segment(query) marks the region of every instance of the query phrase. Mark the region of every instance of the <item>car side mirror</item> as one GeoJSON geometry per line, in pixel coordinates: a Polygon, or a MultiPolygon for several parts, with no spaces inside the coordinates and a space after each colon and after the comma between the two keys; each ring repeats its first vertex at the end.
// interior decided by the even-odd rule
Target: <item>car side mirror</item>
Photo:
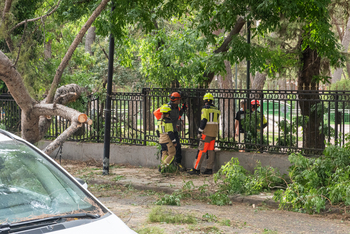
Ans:
{"type": "Polygon", "coordinates": [[[75,178],[86,190],[88,187],[87,183],[82,179],[78,178],[75,178]]]}

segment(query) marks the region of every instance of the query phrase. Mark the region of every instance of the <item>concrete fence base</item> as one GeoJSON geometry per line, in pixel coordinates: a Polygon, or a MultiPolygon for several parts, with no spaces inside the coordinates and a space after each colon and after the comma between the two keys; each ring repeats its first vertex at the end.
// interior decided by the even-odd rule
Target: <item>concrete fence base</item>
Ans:
{"type": "MultiPolygon", "coordinates": [[[[271,166],[278,169],[282,174],[287,172],[290,165],[287,155],[280,154],[258,153],[247,153],[220,150],[216,152],[214,171],[216,171],[223,165],[230,161],[232,157],[238,158],[240,165],[252,173],[258,161],[260,161],[262,166],[271,166]]],[[[154,146],[135,146],[112,144],[110,146],[110,164],[128,164],[136,166],[149,167],[157,167],[160,161],[157,157],[157,148],[154,146]]],[[[88,143],[66,142],[63,144],[61,158],[80,161],[85,161],[94,160],[102,162],[103,159],[104,143],[88,143]]],[[[182,148],[182,156],[183,154],[182,165],[189,169],[193,168],[193,164],[197,153],[197,149],[182,148]]],[[[51,141],[40,141],[37,148],[44,149],[51,141]]],[[[59,155],[58,148],[49,156],[55,157],[59,155]]],[[[202,168],[205,168],[205,160],[202,165],[202,168]]]]}

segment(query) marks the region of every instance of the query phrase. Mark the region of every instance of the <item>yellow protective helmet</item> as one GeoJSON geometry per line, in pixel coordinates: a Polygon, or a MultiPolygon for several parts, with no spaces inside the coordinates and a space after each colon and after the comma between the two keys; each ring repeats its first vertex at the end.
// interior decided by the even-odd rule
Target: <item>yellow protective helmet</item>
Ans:
{"type": "Polygon", "coordinates": [[[203,98],[203,100],[214,100],[214,98],[212,94],[210,93],[206,93],[203,98]]]}
{"type": "Polygon", "coordinates": [[[167,113],[171,111],[171,109],[168,104],[164,104],[164,105],[160,107],[160,112],[163,113],[167,113]]]}

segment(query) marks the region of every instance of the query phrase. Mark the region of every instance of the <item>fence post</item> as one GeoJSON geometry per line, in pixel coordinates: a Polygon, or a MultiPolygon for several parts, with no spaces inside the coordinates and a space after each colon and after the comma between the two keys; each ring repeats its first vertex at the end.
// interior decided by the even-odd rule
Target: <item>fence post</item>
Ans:
{"type": "MultiPolygon", "coordinates": [[[[107,89],[106,104],[104,112],[105,114],[104,136],[104,145],[103,166],[103,175],[107,175],[109,174],[109,170],[110,148],[110,144],[111,112],[111,103],[112,83],[113,77],[114,45],[114,37],[113,33],[110,34],[109,49],[108,74],[107,83],[107,89]]],[[[113,12],[115,8],[115,7],[112,1],[111,12],[113,12]]]]}
{"type": "Polygon", "coordinates": [[[338,117],[339,119],[338,114],[339,116],[338,109],[338,98],[339,100],[338,92],[336,92],[335,97],[335,139],[334,137],[335,141],[335,145],[339,144],[337,143],[338,135],[338,117]]]}
{"type": "Polygon", "coordinates": [[[97,124],[98,122],[97,127],[97,141],[99,144],[100,140],[100,98],[101,97],[97,96],[97,124]]]}
{"type": "Polygon", "coordinates": [[[261,91],[261,97],[260,104],[261,102],[260,109],[260,153],[263,153],[263,130],[264,132],[263,123],[264,125],[263,120],[264,116],[263,111],[264,111],[263,106],[263,101],[264,97],[263,95],[263,91],[261,91]]]}
{"type": "Polygon", "coordinates": [[[143,122],[143,130],[144,134],[143,141],[143,145],[147,146],[146,145],[146,137],[147,123],[146,112],[147,114],[146,110],[147,106],[147,102],[146,98],[147,94],[146,88],[142,88],[143,102],[143,109],[142,114],[143,112],[142,116],[143,122]]]}

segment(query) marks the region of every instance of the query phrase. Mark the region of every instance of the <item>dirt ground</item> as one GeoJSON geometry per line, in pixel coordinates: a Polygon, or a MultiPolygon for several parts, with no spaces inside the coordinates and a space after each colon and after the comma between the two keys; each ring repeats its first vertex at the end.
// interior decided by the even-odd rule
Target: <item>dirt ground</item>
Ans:
{"type": "Polygon", "coordinates": [[[212,176],[190,176],[185,173],[180,173],[167,176],[161,175],[157,169],[146,168],[123,165],[111,165],[109,176],[102,176],[102,164],[94,161],[86,162],[77,162],[64,160],[61,164],[65,169],[75,176],[83,179],[88,182],[88,189],[131,228],[139,233],[266,233],[350,233],[350,214],[333,214],[325,213],[318,215],[312,215],[280,210],[273,206],[265,205],[271,194],[262,194],[240,202],[234,202],[230,205],[224,206],[209,205],[205,200],[189,199],[181,200],[181,206],[162,206],[162,208],[167,209],[173,214],[188,215],[195,217],[196,222],[191,224],[156,222],[150,222],[150,212],[158,206],[154,203],[166,193],[170,194],[177,189],[182,189],[185,184],[189,182],[197,187],[207,184],[210,191],[215,191],[217,188],[212,176]]]}

